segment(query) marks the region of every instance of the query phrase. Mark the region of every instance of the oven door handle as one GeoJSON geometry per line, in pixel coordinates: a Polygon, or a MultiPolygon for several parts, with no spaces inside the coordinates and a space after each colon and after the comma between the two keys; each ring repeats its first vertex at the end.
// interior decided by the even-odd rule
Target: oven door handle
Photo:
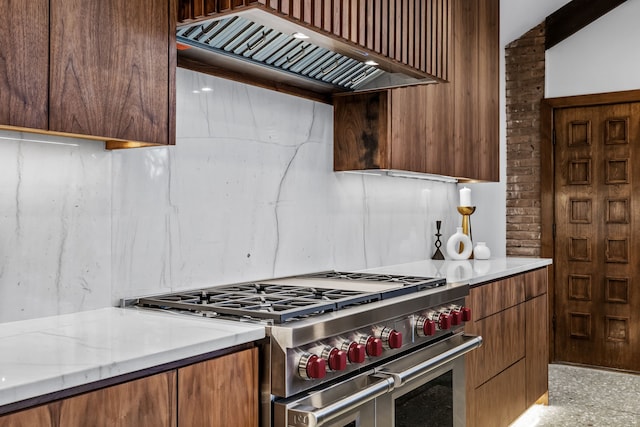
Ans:
{"type": "Polygon", "coordinates": [[[351,395],[347,398],[341,399],[322,408],[315,408],[303,407],[298,409],[295,407],[287,409],[288,426],[299,426],[312,427],[321,426],[336,418],[341,416],[350,411],[391,391],[394,385],[394,379],[391,377],[384,377],[380,376],[380,381],[357,392],[351,395]]]}
{"type": "Polygon", "coordinates": [[[394,378],[394,388],[398,388],[429,373],[450,362],[481,346],[483,341],[481,336],[461,335],[462,343],[450,349],[446,350],[427,360],[417,364],[401,372],[392,372],[383,367],[380,372],[385,374],[390,375],[394,378]]]}

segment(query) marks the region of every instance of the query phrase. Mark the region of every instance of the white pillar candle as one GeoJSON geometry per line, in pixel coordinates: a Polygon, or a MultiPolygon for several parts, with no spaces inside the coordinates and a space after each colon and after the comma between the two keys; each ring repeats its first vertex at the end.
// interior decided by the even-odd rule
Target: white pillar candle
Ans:
{"type": "Polygon", "coordinates": [[[460,194],[460,202],[459,206],[472,206],[471,203],[471,189],[465,187],[459,190],[460,194]]]}

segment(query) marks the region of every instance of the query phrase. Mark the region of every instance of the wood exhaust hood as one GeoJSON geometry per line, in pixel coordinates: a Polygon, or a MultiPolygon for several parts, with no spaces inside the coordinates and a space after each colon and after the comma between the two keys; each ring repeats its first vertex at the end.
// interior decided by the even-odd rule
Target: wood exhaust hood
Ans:
{"type": "Polygon", "coordinates": [[[208,19],[179,23],[176,34],[179,64],[186,62],[206,65],[215,70],[225,70],[225,74],[233,73],[298,88],[315,93],[325,95],[386,89],[396,87],[435,83],[442,81],[426,73],[348,41],[342,40],[259,8],[250,8],[237,12],[217,15],[208,19]]]}

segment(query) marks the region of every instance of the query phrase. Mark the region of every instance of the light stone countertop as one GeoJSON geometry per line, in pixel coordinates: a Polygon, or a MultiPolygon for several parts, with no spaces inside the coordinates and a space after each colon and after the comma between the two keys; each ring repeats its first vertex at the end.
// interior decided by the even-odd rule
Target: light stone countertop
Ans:
{"type": "MultiPolygon", "coordinates": [[[[97,310],[0,324],[0,406],[188,358],[264,338],[266,329],[262,325],[207,318],[202,318],[136,309],[106,308],[97,310]]],[[[551,259],[533,258],[494,258],[483,261],[437,261],[427,260],[370,269],[366,272],[436,277],[446,277],[449,283],[469,282],[471,286],[550,265],[551,259]]]]}
{"type": "Polygon", "coordinates": [[[552,260],[544,258],[531,258],[503,257],[501,258],[491,258],[487,260],[469,260],[457,261],[447,260],[443,261],[427,260],[370,269],[365,270],[368,272],[431,277],[446,277],[448,283],[468,283],[472,286],[536,269],[552,264],[552,260]]]}
{"type": "Polygon", "coordinates": [[[162,313],[145,310],[113,308],[95,310],[0,324],[0,406],[89,383],[102,380],[261,339],[265,336],[265,328],[261,325],[162,313]]]}

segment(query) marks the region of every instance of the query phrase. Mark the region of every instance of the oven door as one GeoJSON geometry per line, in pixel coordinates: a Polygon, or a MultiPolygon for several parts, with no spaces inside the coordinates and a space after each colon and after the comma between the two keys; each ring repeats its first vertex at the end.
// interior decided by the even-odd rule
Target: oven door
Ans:
{"type": "Polygon", "coordinates": [[[378,372],[394,377],[394,389],[376,400],[376,420],[378,426],[411,427],[466,427],[466,410],[465,363],[463,355],[481,345],[483,338],[475,336],[466,336],[461,334],[454,336],[450,339],[407,355],[383,366],[378,372]]]}
{"type": "Polygon", "coordinates": [[[337,427],[358,427],[381,426],[388,427],[409,425],[413,427],[435,425],[442,427],[448,424],[429,424],[434,418],[432,413],[441,410],[442,401],[448,405],[446,420],[453,420],[447,425],[464,426],[465,416],[464,354],[480,346],[482,342],[482,337],[458,335],[420,349],[359,375],[328,387],[286,400],[274,402],[274,427],[314,427],[318,426],[337,427]],[[439,401],[431,398],[435,390],[443,396],[439,401]],[[415,412],[414,407],[420,408],[415,412]]]}

